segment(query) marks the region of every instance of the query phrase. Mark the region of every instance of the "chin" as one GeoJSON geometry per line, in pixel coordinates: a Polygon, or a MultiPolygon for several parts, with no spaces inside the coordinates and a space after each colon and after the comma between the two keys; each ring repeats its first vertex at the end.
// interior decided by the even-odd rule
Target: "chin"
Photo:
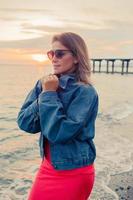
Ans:
{"type": "Polygon", "coordinates": [[[62,71],[58,71],[54,70],[54,74],[59,74],[64,73],[62,71]]]}
{"type": "Polygon", "coordinates": [[[54,74],[60,74],[60,72],[56,71],[54,71],[54,74]]]}

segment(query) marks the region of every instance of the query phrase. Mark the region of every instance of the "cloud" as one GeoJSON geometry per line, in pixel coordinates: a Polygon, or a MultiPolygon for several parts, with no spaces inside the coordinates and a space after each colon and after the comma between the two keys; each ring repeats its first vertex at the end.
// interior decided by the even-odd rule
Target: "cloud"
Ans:
{"type": "Polygon", "coordinates": [[[23,48],[21,49],[26,48],[36,48],[34,47],[38,48],[43,49],[48,47],[49,45],[49,37],[47,36],[43,37],[39,37],[34,39],[29,39],[14,41],[6,41],[2,42],[1,40],[0,44],[0,48],[23,48]]]}
{"type": "Polygon", "coordinates": [[[120,55],[127,54],[131,55],[133,50],[132,44],[133,26],[133,20],[132,11],[133,2],[130,0],[113,1],[115,0],[109,1],[101,0],[99,4],[97,4],[97,0],[90,1],[86,0],[74,0],[72,5],[70,0],[66,1],[60,0],[55,0],[54,5],[52,0],[47,1],[43,0],[34,0],[24,1],[12,0],[11,4],[9,0],[0,1],[0,25],[2,28],[0,34],[0,48],[4,50],[9,49],[20,51],[20,54],[25,53],[30,54],[32,51],[36,53],[40,51],[45,51],[50,48],[51,44],[51,36],[57,33],[69,31],[74,32],[81,35],[85,40],[89,48],[93,55],[110,55],[116,54],[120,55]]]}

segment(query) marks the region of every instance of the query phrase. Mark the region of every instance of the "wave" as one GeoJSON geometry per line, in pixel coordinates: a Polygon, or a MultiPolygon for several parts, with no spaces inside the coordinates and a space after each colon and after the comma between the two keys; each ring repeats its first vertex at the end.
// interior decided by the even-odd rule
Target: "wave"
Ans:
{"type": "Polygon", "coordinates": [[[98,116],[103,119],[105,120],[112,121],[112,120],[119,121],[123,119],[128,117],[129,115],[133,114],[133,103],[125,102],[124,102],[120,104],[116,104],[112,106],[106,111],[103,113],[99,113],[99,115],[98,116]]]}

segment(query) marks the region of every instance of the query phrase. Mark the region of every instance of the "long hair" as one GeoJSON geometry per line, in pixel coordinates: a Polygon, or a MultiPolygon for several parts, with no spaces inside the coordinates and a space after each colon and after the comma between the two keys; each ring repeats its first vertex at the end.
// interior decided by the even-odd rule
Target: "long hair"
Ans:
{"type": "Polygon", "coordinates": [[[87,46],[86,46],[85,42],[82,37],[75,33],[71,32],[62,32],[64,33],[57,34],[52,37],[52,43],[56,41],[57,41],[61,42],[64,46],[73,52],[74,56],[76,56],[78,63],[75,64],[76,66],[75,70],[76,76],[77,81],[82,83],[89,84],[87,83],[92,84],[91,79],[91,66],[89,57],[88,52],[87,46]]]}

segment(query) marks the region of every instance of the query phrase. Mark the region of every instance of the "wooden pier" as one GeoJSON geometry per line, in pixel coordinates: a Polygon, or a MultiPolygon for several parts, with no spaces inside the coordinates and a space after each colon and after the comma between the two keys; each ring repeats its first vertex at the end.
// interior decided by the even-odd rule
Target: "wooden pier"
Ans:
{"type": "Polygon", "coordinates": [[[108,58],[104,58],[100,59],[96,58],[95,59],[91,59],[92,63],[92,69],[93,67],[92,71],[93,73],[97,72],[102,73],[100,72],[111,73],[121,73],[122,75],[125,74],[133,74],[133,58],[125,58],[127,59],[121,58],[110,58],[106,59],[108,58]],[[102,64],[104,61],[104,67],[102,64]],[[105,69],[103,72],[103,68],[105,68],[105,69]],[[132,66],[129,64],[132,63],[132,66]],[[117,62],[119,62],[119,66],[118,64],[117,62]],[[119,71],[117,70],[119,67],[119,71]],[[117,65],[117,66],[115,65],[116,63],[117,65]],[[98,66],[98,71],[97,69],[98,66]],[[111,67],[111,71],[110,69],[111,67]]]}

